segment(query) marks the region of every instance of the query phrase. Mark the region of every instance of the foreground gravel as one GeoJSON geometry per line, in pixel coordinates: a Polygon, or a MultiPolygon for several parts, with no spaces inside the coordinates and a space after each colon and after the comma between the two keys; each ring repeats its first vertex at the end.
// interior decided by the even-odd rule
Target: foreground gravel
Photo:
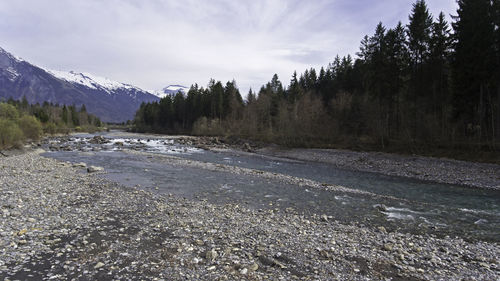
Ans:
{"type": "Polygon", "coordinates": [[[359,171],[364,171],[378,173],[393,176],[398,176],[449,184],[453,184],[476,188],[483,188],[500,190],[500,165],[483,163],[478,163],[442,158],[438,158],[418,156],[408,156],[378,152],[360,152],[336,149],[285,149],[281,147],[268,146],[258,150],[261,154],[306,161],[312,161],[332,164],[338,167],[359,171]]]}
{"type": "Polygon", "coordinates": [[[123,187],[88,173],[84,168],[42,157],[35,152],[0,158],[0,279],[9,280],[207,280],[300,280],[500,280],[499,260],[500,248],[496,243],[477,242],[471,243],[460,239],[442,238],[387,232],[383,227],[371,228],[341,224],[329,217],[300,215],[291,210],[284,212],[274,210],[252,210],[233,204],[219,206],[202,201],[192,201],[172,196],[164,196],[137,189],[123,187]]]}

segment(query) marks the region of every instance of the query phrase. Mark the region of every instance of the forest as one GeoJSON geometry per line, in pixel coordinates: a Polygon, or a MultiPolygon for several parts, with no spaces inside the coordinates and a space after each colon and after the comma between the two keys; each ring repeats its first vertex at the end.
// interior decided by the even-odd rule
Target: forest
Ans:
{"type": "Polygon", "coordinates": [[[30,105],[24,96],[21,101],[10,99],[6,102],[0,102],[0,149],[5,149],[19,146],[28,140],[37,141],[45,134],[68,134],[70,130],[77,131],[85,131],[89,132],[97,130],[102,124],[99,118],[88,113],[84,104],[78,110],[75,105],[69,106],[64,105],[60,106],[45,102],[41,105],[37,104],[30,105]]]}
{"type": "Polygon", "coordinates": [[[381,22],[376,27],[373,35],[362,38],[358,52],[353,56],[337,57],[325,67],[308,69],[299,75],[295,71],[289,82],[283,83],[276,74],[256,92],[251,90],[244,101],[234,80],[225,84],[211,79],[206,89],[193,84],[186,95],[179,93],[172,97],[165,97],[158,102],[142,104],[133,122],[135,131],[177,134],[232,136],[291,146],[316,147],[342,147],[354,149],[370,149],[411,153],[433,153],[443,150],[453,154],[458,151],[486,157],[497,157],[500,140],[500,0],[459,0],[456,13],[449,24],[443,12],[435,17],[431,14],[424,0],[418,0],[413,5],[406,25],[400,22],[395,27],[387,27],[381,22]]]}

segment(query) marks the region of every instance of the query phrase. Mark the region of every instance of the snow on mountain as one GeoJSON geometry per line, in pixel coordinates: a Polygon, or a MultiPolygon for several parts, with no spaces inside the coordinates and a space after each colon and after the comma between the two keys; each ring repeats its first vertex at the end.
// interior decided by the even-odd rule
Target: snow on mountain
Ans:
{"type": "Polygon", "coordinates": [[[87,87],[93,89],[99,89],[103,90],[109,94],[118,89],[135,89],[141,91],[143,90],[130,85],[118,82],[111,80],[107,78],[96,76],[89,73],[78,73],[71,71],[70,72],[50,70],[51,69],[44,69],[49,73],[60,79],[73,83],[76,83],[87,87]]]}
{"type": "Polygon", "coordinates": [[[181,85],[169,85],[162,90],[165,91],[173,91],[177,92],[180,91],[184,93],[188,93],[186,92],[190,89],[189,88],[181,85]]]}
{"type": "Polygon", "coordinates": [[[9,79],[11,81],[15,81],[15,80],[19,75],[19,74],[14,68],[10,67],[9,67],[5,69],[9,76],[10,76],[9,79]]]}
{"type": "MultiPolygon", "coordinates": [[[[7,58],[12,61],[15,62],[19,63],[20,62],[24,62],[24,60],[22,58],[15,56],[12,54],[6,51],[2,48],[0,46],[0,55],[7,58]]],[[[0,60],[0,64],[1,66],[1,62],[0,60]]]]}
{"type": "Polygon", "coordinates": [[[14,56],[6,51],[0,47],[0,68],[5,70],[5,73],[10,81],[14,81],[19,75],[15,68],[17,64],[23,61],[22,59],[14,56]]]}
{"type": "Polygon", "coordinates": [[[151,91],[151,93],[159,97],[159,98],[163,98],[167,96],[171,96],[172,97],[176,95],[179,92],[183,93],[185,96],[189,90],[189,88],[181,85],[170,85],[166,87],[165,87],[161,90],[155,91],[151,91]]]}

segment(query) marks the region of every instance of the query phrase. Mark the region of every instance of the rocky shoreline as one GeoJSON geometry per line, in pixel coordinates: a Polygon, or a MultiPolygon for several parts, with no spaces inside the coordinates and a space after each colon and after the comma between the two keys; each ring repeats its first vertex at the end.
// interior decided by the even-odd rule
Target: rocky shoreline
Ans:
{"type": "Polygon", "coordinates": [[[429,235],[416,235],[388,232],[383,227],[373,228],[342,224],[330,218],[321,216],[305,216],[291,211],[253,210],[233,204],[214,205],[202,200],[194,201],[176,197],[160,195],[137,189],[120,186],[89,173],[83,167],[45,158],[33,152],[0,158],[0,279],[9,280],[137,280],[342,280],[500,280],[499,256],[500,248],[497,243],[469,242],[455,238],[439,238],[429,235]]]}
{"type": "Polygon", "coordinates": [[[347,150],[333,149],[286,149],[281,147],[271,146],[267,146],[256,150],[257,153],[269,156],[285,158],[302,161],[309,161],[326,163],[340,168],[358,171],[372,172],[392,176],[396,176],[448,184],[458,185],[466,187],[500,190],[500,165],[494,164],[470,162],[443,158],[438,158],[419,156],[409,156],[376,152],[360,152],[347,150]]]}

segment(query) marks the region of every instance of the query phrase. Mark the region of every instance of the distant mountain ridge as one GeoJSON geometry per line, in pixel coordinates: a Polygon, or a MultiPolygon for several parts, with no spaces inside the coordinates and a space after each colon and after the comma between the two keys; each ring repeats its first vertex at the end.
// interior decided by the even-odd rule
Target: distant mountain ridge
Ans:
{"type": "Polygon", "coordinates": [[[159,97],[137,87],[127,84],[114,81],[87,73],[67,72],[44,69],[14,56],[0,47],[0,100],[11,98],[18,100],[25,96],[29,103],[40,103],[47,102],[70,105],[74,104],[78,106],[85,104],[87,111],[100,117],[102,121],[119,123],[133,119],[135,114],[141,103],[159,101],[159,97]]]}

